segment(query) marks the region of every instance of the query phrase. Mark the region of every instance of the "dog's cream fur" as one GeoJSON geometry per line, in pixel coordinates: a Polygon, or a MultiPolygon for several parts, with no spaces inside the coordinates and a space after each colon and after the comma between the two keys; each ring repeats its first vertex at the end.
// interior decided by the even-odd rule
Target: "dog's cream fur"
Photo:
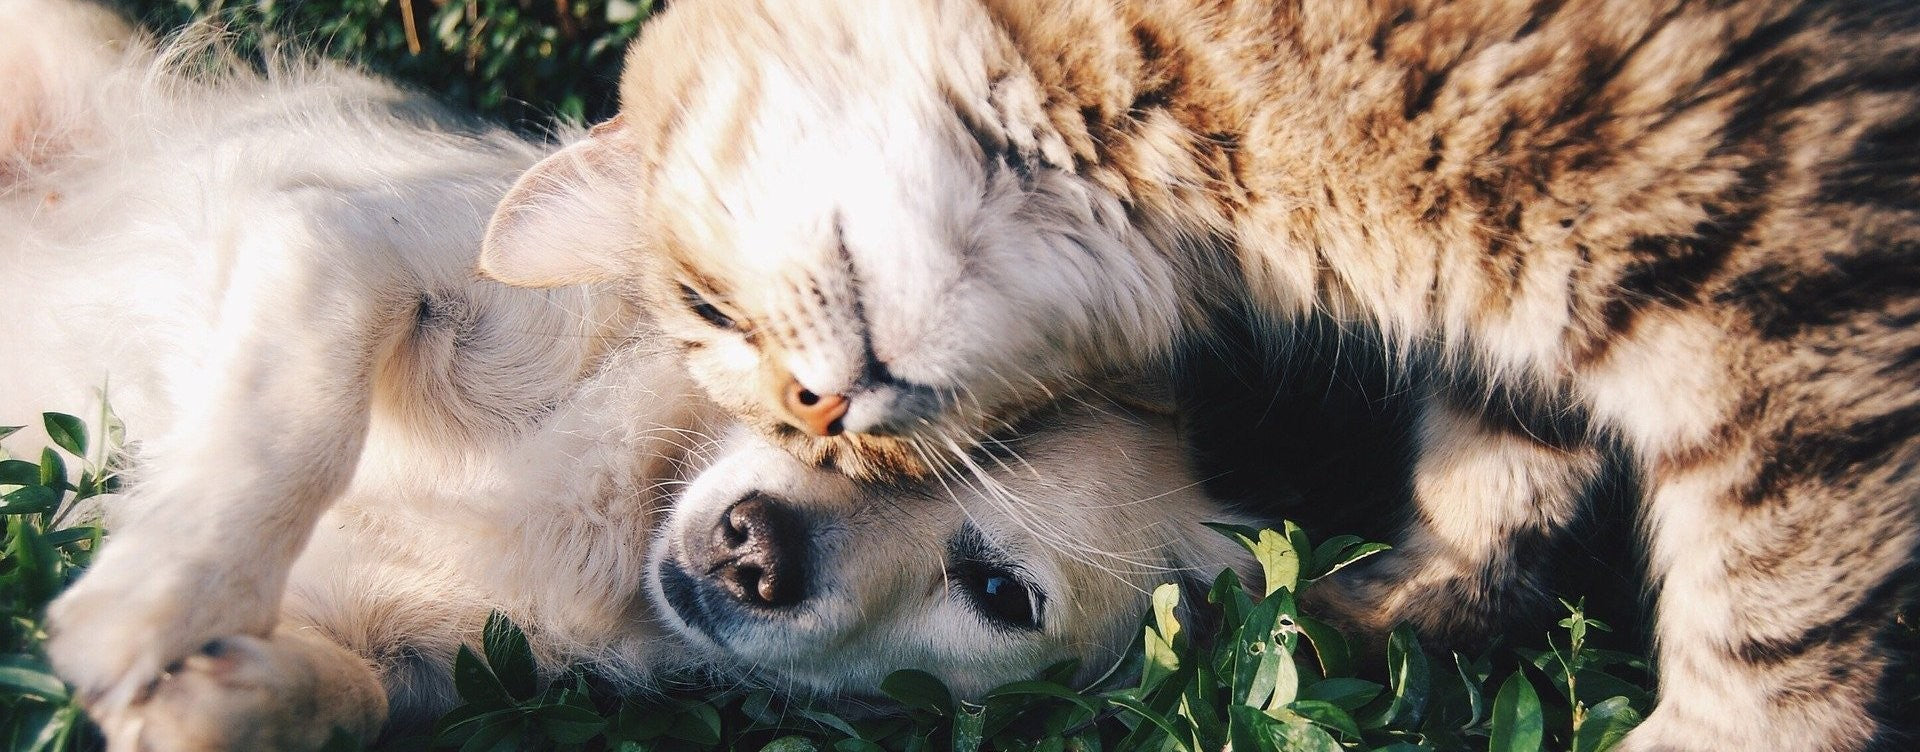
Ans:
{"type": "Polygon", "coordinates": [[[696,391],[654,331],[615,290],[577,287],[531,292],[481,280],[472,272],[484,222],[513,177],[547,151],[496,129],[471,125],[387,84],[333,66],[283,65],[262,78],[220,59],[218,45],[177,44],[158,52],[110,16],[84,6],[40,0],[0,0],[0,77],[10,96],[0,106],[0,289],[7,290],[0,423],[34,423],[40,409],[95,416],[105,386],[132,439],[125,495],[106,501],[112,542],[49,614],[49,655],[121,749],[312,748],[336,726],[364,735],[450,703],[449,657],[496,608],[526,627],[544,666],[578,662],[639,689],[670,673],[754,681],[805,694],[867,694],[891,668],[922,667],[969,694],[1069,657],[1096,673],[1127,644],[1152,586],[1246,561],[1245,554],[1198,523],[1231,516],[1201,496],[1176,448],[1170,419],[1087,399],[1035,417],[966,483],[868,487],[800,462],[727,423],[696,391]],[[711,542],[736,501],[771,497],[804,522],[806,598],[796,606],[693,624],[659,582],[673,566],[712,583],[711,542]],[[1037,622],[1022,628],[988,619],[957,569],[984,558],[1035,595],[1037,622]]]}

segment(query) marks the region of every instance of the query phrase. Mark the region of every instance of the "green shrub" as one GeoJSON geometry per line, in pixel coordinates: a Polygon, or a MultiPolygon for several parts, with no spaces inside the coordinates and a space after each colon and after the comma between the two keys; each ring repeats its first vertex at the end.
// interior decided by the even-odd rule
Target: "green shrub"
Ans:
{"type": "MultiPolygon", "coordinates": [[[[1259,558],[1268,590],[1256,599],[1230,570],[1219,575],[1200,609],[1218,615],[1222,630],[1205,635],[1175,619],[1181,590],[1170,584],[1158,590],[1129,659],[1090,689],[1065,685],[1075,668],[1065,664],[990,692],[978,703],[958,700],[931,675],[905,670],[889,677],[881,689],[905,710],[880,717],[843,718],[823,709],[781,702],[769,692],[736,688],[644,698],[620,697],[576,667],[543,689],[524,635],[501,616],[490,619],[479,649],[462,649],[452,668],[463,704],[446,715],[428,736],[388,741],[387,750],[628,750],[769,749],[781,752],[975,752],[979,750],[1201,752],[1231,744],[1237,750],[1538,750],[1544,745],[1581,752],[1604,751],[1648,710],[1645,663],[1637,656],[1597,649],[1588,642],[1608,627],[1587,617],[1577,603],[1542,647],[1469,656],[1424,652],[1410,629],[1394,631],[1382,671],[1371,672],[1338,632],[1299,609],[1294,594],[1320,578],[1385,548],[1347,535],[1314,544],[1291,523],[1279,531],[1221,527],[1259,558]]],[[[42,419],[55,444],[26,459],[0,458],[0,608],[0,738],[9,750],[97,750],[100,740],[43,659],[41,619],[46,603],[79,574],[102,542],[102,531],[75,513],[90,499],[113,491],[118,428],[108,412],[98,424],[109,428],[94,442],[79,419],[51,412],[42,419]]]]}
{"type": "Polygon", "coordinates": [[[169,33],[197,20],[229,30],[243,51],[283,43],[361,64],[435,94],[452,104],[531,131],[542,131],[554,116],[575,121],[596,121],[611,116],[616,105],[614,94],[624,49],[654,5],[653,0],[264,0],[230,3],[219,0],[123,0],[129,12],[159,33],[169,33]]]}

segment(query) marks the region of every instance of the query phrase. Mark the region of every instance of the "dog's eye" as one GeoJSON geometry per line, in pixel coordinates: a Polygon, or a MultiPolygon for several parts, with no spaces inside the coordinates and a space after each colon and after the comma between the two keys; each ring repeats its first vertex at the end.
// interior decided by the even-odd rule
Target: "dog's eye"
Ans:
{"type": "Polygon", "coordinates": [[[994,621],[1016,629],[1039,630],[1038,600],[1032,590],[1012,572],[989,566],[982,566],[960,573],[959,585],[983,615],[994,621]]]}
{"type": "Polygon", "coordinates": [[[684,301],[688,308],[714,327],[727,330],[737,329],[737,322],[707,301],[700,293],[690,286],[682,284],[680,288],[684,301]]]}
{"type": "Polygon", "coordinates": [[[983,538],[970,528],[950,544],[949,577],[953,587],[990,621],[1009,628],[1034,632],[1040,629],[1044,599],[1041,594],[1025,581],[1016,569],[996,561],[983,538]]]}

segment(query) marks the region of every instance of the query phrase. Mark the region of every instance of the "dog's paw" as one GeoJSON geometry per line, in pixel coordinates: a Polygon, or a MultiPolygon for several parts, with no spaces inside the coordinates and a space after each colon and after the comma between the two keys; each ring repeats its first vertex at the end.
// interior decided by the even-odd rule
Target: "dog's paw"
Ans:
{"type": "Polygon", "coordinates": [[[240,635],[212,640],[185,658],[170,665],[142,691],[136,701],[118,712],[98,718],[113,750],[149,752],[213,752],[223,750],[318,750],[338,731],[370,741],[385,720],[386,698],[366,661],[313,635],[284,631],[269,639],[240,635]]]}
{"type": "Polygon", "coordinates": [[[164,670],[218,637],[237,634],[268,635],[277,619],[279,579],[248,571],[247,564],[201,560],[171,547],[140,546],[129,540],[111,543],[87,573],[48,608],[46,650],[57,673],[73,686],[77,697],[93,712],[110,714],[139,700],[164,670]]]}

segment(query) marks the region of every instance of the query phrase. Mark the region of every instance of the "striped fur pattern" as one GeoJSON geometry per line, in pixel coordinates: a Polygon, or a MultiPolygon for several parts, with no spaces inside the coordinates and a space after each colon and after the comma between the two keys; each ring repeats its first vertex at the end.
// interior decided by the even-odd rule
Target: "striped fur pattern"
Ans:
{"type": "Polygon", "coordinates": [[[485,267],[500,279],[538,285],[554,271],[634,280],[711,394],[803,455],[857,473],[924,472],[1067,387],[1153,366],[1218,300],[1247,300],[1281,341],[1303,317],[1324,317],[1423,378],[1415,514],[1396,554],[1319,597],[1361,627],[1408,620],[1437,635],[1467,639],[1534,594],[1522,552],[1551,541],[1583,512],[1579,500],[1602,466],[1597,446],[1618,444],[1645,480],[1644,536],[1658,603],[1660,705],[1623,749],[1861,749],[1881,734],[1872,703],[1886,667],[1882,630],[1909,593],[1920,529],[1920,327],[1920,6],[1890,1],[1426,0],[941,0],[896,4],[687,0],[657,20],[632,53],[618,130],[583,147],[620,178],[610,201],[630,221],[619,241],[567,259],[521,252],[519,237],[588,215],[579,202],[523,182],[491,240],[485,267]],[[811,437],[789,428],[765,384],[789,379],[852,400],[844,436],[811,437]],[[689,313],[689,300],[726,311],[727,328],[689,313]]]}

